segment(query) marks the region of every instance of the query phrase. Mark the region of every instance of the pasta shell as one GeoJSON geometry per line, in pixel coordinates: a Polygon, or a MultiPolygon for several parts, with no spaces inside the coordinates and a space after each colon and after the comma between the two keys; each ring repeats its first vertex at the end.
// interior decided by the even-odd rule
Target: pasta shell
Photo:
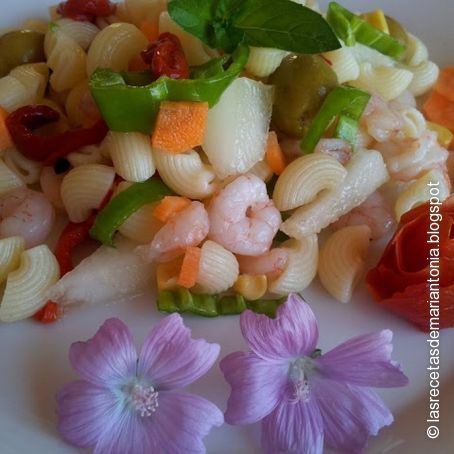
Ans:
{"type": "Polygon", "coordinates": [[[6,111],[11,112],[29,103],[30,92],[24,84],[14,77],[7,75],[7,76],[0,78],[0,106],[4,108],[6,111]]]}
{"type": "Polygon", "coordinates": [[[7,277],[10,272],[14,270],[18,267],[20,263],[20,259],[21,255],[25,248],[25,242],[23,238],[18,236],[13,236],[15,237],[11,237],[0,239],[0,284],[2,284],[7,277]]]}
{"type": "Polygon", "coordinates": [[[407,33],[407,38],[405,58],[406,63],[410,66],[416,67],[428,60],[429,55],[428,50],[424,43],[417,37],[411,34],[412,33],[407,33]]]}
{"type": "Polygon", "coordinates": [[[114,168],[100,164],[88,164],[74,168],[64,177],[61,187],[61,195],[64,206],[68,214],[70,221],[77,223],[85,221],[90,215],[92,210],[99,207],[109,191],[113,183],[115,176],[114,168]]]}
{"type": "Polygon", "coordinates": [[[390,178],[382,156],[378,151],[357,149],[352,155],[350,162],[346,165],[347,175],[339,187],[324,192],[314,201],[297,209],[281,226],[281,230],[291,237],[298,238],[319,232],[337,219],[365,201],[368,196],[374,192],[390,178]]]}
{"type": "Polygon", "coordinates": [[[98,27],[90,22],[73,20],[66,18],[58,20],[55,24],[59,27],[61,32],[73,39],[83,50],[87,50],[95,37],[99,31],[98,27]]]}
{"type": "Polygon", "coordinates": [[[29,91],[29,101],[31,105],[41,100],[44,96],[49,78],[49,67],[44,63],[34,63],[32,64],[26,64],[18,66],[11,71],[10,75],[20,81],[29,91]]]}
{"type": "Polygon", "coordinates": [[[134,25],[126,23],[115,23],[103,29],[94,39],[89,49],[87,57],[87,71],[89,76],[98,68],[109,68],[116,71],[123,71],[128,69],[128,65],[131,58],[139,54],[148,45],[148,41],[144,34],[134,25]]]}
{"type": "Polygon", "coordinates": [[[247,64],[246,65],[246,70],[253,75],[259,77],[266,77],[273,73],[278,67],[282,61],[289,53],[289,52],[278,49],[255,47],[251,47],[247,64]]]}
{"type": "Polygon", "coordinates": [[[425,93],[431,89],[435,84],[438,78],[439,74],[439,67],[434,63],[430,61],[426,61],[415,67],[411,69],[413,73],[413,78],[408,88],[411,93],[415,96],[419,96],[425,93]]]}
{"type": "Polygon", "coordinates": [[[4,295],[0,307],[0,320],[4,322],[11,322],[23,319],[29,317],[35,313],[45,305],[47,300],[46,295],[47,289],[57,282],[60,273],[58,263],[55,257],[46,245],[41,245],[25,251],[21,254],[20,267],[8,274],[4,295]]]}
{"type": "Polygon", "coordinates": [[[386,100],[391,100],[402,94],[409,86],[413,78],[413,73],[409,70],[388,66],[380,66],[374,67],[371,63],[367,62],[360,65],[360,74],[357,80],[350,82],[354,86],[369,91],[377,92],[379,94],[386,100]]]}
{"type": "Polygon", "coordinates": [[[30,185],[34,184],[39,182],[42,166],[40,163],[30,160],[23,156],[19,151],[14,148],[9,148],[11,149],[6,150],[3,157],[5,163],[25,184],[30,185]]]}
{"type": "Polygon", "coordinates": [[[342,47],[342,48],[332,51],[324,53],[324,57],[330,61],[332,65],[331,67],[335,72],[337,76],[339,84],[355,80],[359,77],[360,73],[360,67],[353,54],[350,48],[346,47],[342,47]]]}
{"type": "Polygon", "coordinates": [[[5,194],[18,188],[25,186],[25,184],[20,177],[7,166],[4,161],[0,157],[0,196],[5,194]]]}
{"type": "Polygon", "coordinates": [[[353,291],[358,283],[365,266],[365,261],[370,241],[371,232],[369,226],[365,225],[357,225],[345,227],[332,234],[321,249],[318,269],[318,273],[321,283],[332,296],[341,302],[346,303],[351,299],[353,291]]]}
{"type": "MultiPolygon", "coordinates": [[[[124,0],[124,13],[128,19],[128,21],[139,27],[143,21],[157,22],[162,12],[166,10],[167,6],[167,0],[124,0]]],[[[163,33],[160,28],[160,33],[163,33]]]]}
{"type": "Polygon", "coordinates": [[[430,191],[433,186],[437,193],[436,196],[439,201],[445,200],[450,194],[450,185],[446,178],[440,170],[436,169],[432,169],[414,181],[405,188],[398,197],[395,204],[395,215],[397,220],[400,220],[402,215],[413,208],[430,200],[431,196],[430,191]]]}
{"type": "Polygon", "coordinates": [[[281,247],[288,250],[289,253],[286,267],[279,277],[269,283],[268,290],[273,293],[280,295],[286,295],[292,292],[300,292],[310,285],[316,274],[318,261],[318,239],[316,234],[312,234],[300,239],[290,239],[283,243],[281,247]]]}
{"type": "Polygon", "coordinates": [[[273,200],[277,208],[281,211],[287,211],[304,205],[314,200],[321,191],[335,188],[341,184],[346,177],[347,171],[335,158],[326,154],[319,153],[315,153],[298,158],[288,165],[278,179],[275,186],[273,194],[273,200]]]}
{"type": "Polygon", "coordinates": [[[155,172],[155,166],[153,161],[151,143],[149,136],[136,132],[118,132],[110,131],[106,137],[104,146],[109,150],[112,161],[117,174],[127,181],[136,182],[141,182],[146,180],[152,176],[155,172]]]}
{"type": "Polygon", "coordinates": [[[397,109],[402,117],[404,123],[401,129],[401,131],[405,138],[415,139],[420,137],[422,133],[426,130],[426,121],[422,113],[418,110],[412,107],[402,107],[397,109]]]}
{"type": "Polygon", "coordinates": [[[176,154],[170,153],[157,149],[153,149],[153,156],[155,164],[163,181],[173,190],[179,194],[194,199],[203,199],[209,197],[214,193],[218,186],[216,182],[216,176],[211,166],[202,162],[200,155],[195,150],[190,150],[184,153],[176,154]]]}
{"type": "Polygon", "coordinates": [[[208,240],[202,245],[201,252],[198,275],[196,281],[198,289],[201,293],[216,294],[225,291],[233,285],[237,279],[239,274],[239,266],[236,257],[229,251],[214,241],[208,240]]]}

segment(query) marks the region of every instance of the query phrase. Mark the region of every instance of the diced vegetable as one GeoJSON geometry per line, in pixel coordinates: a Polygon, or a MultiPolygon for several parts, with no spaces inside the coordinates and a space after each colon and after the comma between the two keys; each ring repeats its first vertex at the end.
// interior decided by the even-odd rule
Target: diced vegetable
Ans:
{"type": "Polygon", "coordinates": [[[120,73],[105,69],[100,69],[94,72],[89,83],[92,94],[106,122],[111,130],[127,132],[135,131],[147,134],[152,132],[161,101],[179,101],[208,102],[210,107],[215,105],[224,91],[240,73],[248,59],[249,52],[247,46],[241,46],[231,55],[231,62],[227,69],[224,69],[225,58],[215,59],[207,63],[211,71],[206,70],[206,65],[194,71],[198,78],[194,79],[176,80],[166,77],[160,77],[156,82],[151,82],[149,73],[120,73]]]}
{"type": "Polygon", "coordinates": [[[233,289],[237,292],[242,296],[250,300],[256,300],[263,297],[267,290],[267,276],[263,274],[257,275],[241,274],[237,279],[233,287],[233,289]]]}
{"type": "Polygon", "coordinates": [[[449,129],[454,132],[454,102],[449,101],[447,98],[435,91],[433,91],[430,96],[425,103],[423,107],[423,111],[428,119],[433,122],[443,126],[449,129]]]}
{"type": "Polygon", "coordinates": [[[179,196],[165,196],[156,206],[153,211],[153,216],[161,222],[165,223],[176,213],[180,211],[189,206],[191,202],[188,198],[179,196]]]}
{"type": "Polygon", "coordinates": [[[201,255],[201,249],[197,247],[188,247],[186,249],[181,268],[178,278],[177,283],[180,287],[189,288],[193,287],[196,283],[197,278],[198,274],[201,255]]]}
{"type": "Polygon", "coordinates": [[[145,204],[152,203],[160,200],[165,196],[172,195],[172,191],[159,180],[151,177],[148,181],[133,184],[128,188],[116,195],[99,213],[96,217],[95,222],[90,231],[90,236],[104,244],[109,246],[113,246],[113,235],[121,224],[132,214],[145,204]]]}
{"type": "Polygon", "coordinates": [[[439,78],[434,88],[435,91],[442,95],[450,101],[454,102],[454,66],[450,66],[442,69],[440,73],[439,78]]]}
{"type": "Polygon", "coordinates": [[[382,9],[378,9],[371,12],[365,13],[361,15],[368,23],[384,33],[389,34],[389,30],[387,21],[384,13],[382,9]]]}
{"type": "Polygon", "coordinates": [[[204,139],[208,113],[208,102],[193,102],[181,101],[177,102],[165,101],[161,103],[152,137],[152,146],[162,150],[174,153],[180,153],[191,149],[202,144],[204,139]]]}
{"type": "Polygon", "coordinates": [[[430,122],[426,122],[427,129],[434,131],[437,133],[437,139],[440,145],[443,147],[448,149],[453,141],[454,135],[449,129],[436,123],[430,122]]]}
{"type": "Polygon", "coordinates": [[[351,46],[358,42],[375,49],[384,54],[396,59],[399,59],[403,54],[406,48],[405,45],[386,33],[380,30],[335,2],[329,4],[327,15],[327,20],[334,30],[338,37],[342,39],[346,45],[351,46]]]}
{"type": "Polygon", "coordinates": [[[279,175],[283,172],[287,164],[285,155],[284,155],[278,142],[277,136],[274,131],[269,131],[266,149],[266,161],[269,167],[270,167],[274,174],[279,175]]]}
{"type": "Polygon", "coordinates": [[[182,262],[182,257],[178,257],[178,258],[171,261],[158,264],[156,268],[156,275],[157,287],[159,291],[168,290],[174,290],[178,289],[177,280],[180,273],[182,262]]]}
{"type": "Polygon", "coordinates": [[[159,29],[158,22],[155,20],[145,20],[147,21],[143,21],[140,25],[140,29],[150,42],[151,42],[157,39],[159,35],[159,29]]]}
{"type": "Polygon", "coordinates": [[[259,161],[264,159],[268,131],[271,117],[273,94],[273,87],[247,78],[242,77],[234,81],[223,94],[219,103],[208,112],[208,120],[203,148],[217,175],[222,178],[247,172],[259,161]]]}
{"type": "Polygon", "coordinates": [[[361,116],[370,98],[370,94],[355,88],[342,86],[337,88],[331,92],[325,100],[321,108],[312,122],[307,133],[304,137],[300,147],[307,153],[311,153],[324,133],[338,114],[340,115],[338,124],[335,133],[335,137],[348,141],[354,145],[358,123],[361,116]]]}
{"type": "Polygon", "coordinates": [[[251,302],[240,295],[218,296],[220,295],[202,295],[193,293],[188,290],[180,287],[177,291],[161,291],[158,296],[157,305],[160,311],[171,313],[175,312],[182,313],[190,313],[207,317],[214,317],[222,315],[234,315],[239,314],[249,309],[257,313],[264,314],[271,318],[276,315],[276,311],[280,304],[284,303],[287,298],[271,299],[259,299],[251,302]]]}

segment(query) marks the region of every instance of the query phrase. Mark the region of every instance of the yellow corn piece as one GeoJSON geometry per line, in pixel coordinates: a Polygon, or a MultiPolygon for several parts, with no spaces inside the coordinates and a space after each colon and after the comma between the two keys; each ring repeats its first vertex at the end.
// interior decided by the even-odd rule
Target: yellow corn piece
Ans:
{"type": "Polygon", "coordinates": [[[262,297],[266,293],[267,287],[267,279],[266,275],[255,275],[241,274],[237,279],[233,287],[234,290],[245,298],[249,300],[256,300],[262,297]]]}
{"type": "Polygon", "coordinates": [[[453,140],[454,135],[453,134],[450,130],[443,126],[436,123],[430,122],[426,122],[427,129],[431,130],[436,132],[438,136],[438,140],[439,144],[445,148],[449,148],[449,147],[453,140]]]}
{"type": "Polygon", "coordinates": [[[371,25],[383,32],[389,34],[389,29],[384,12],[380,9],[378,9],[371,12],[365,13],[362,15],[365,20],[371,25]]]}
{"type": "Polygon", "coordinates": [[[177,282],[178,278],[181,268],[182,262],[182,258],[178,258],[169,262],[159,264],[156,269],[156,273],[157,287],[159,291],[168,290],[174,290],[178,288],[177,282]]]}

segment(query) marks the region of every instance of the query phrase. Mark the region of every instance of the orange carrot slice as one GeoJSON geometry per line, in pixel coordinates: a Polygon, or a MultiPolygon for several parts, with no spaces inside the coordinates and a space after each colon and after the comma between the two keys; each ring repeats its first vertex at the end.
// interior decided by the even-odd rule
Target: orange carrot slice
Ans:
{"type": "Polygon", "coordinates": [[[179,196],[165,196],[153,210],[153,216],[161,222],[165,223],[176,213],[182,210],[191,204],[191,202],[188,198],[179,196]]]}
{"type": "Polygon", "coordinates": [[[438,80],[434,88],[435,91],[454,103],[454,66],[450,66],[445,68],[441,70],[438,80]]]}
{"type": "Polygon", "coordinates": [[[195,285],[198,274],[200,262],[201,253],[201,249],[197,247],[187,247],[183,260],[179,276],[178,277],[177,284],[185,288],[190,288],[195,285]]]}
{"type": "Polygon", "coordinates": [[[0,150],[1,150],[12,147],[14,144],[11,137],[8,129],[6,125],[6,117],[8,116],[8,112],[0,106],[0,150]]]}
{"type": "Polygon", "coordinates": [[[152,138],[152,146],[159,149],[173,153],[180,153],[203,144],[208,112],[208,103],[190,102],[183,101],[179,102],[165,101],[161,103],[152,138]]]}
{"type": "Polygon", "coordinates": [[[268,165],[271,169],[276,175],[280,175],[285,168],[287,164],[285,155],[284,155],[278,142],[277,136],[274,131],[269,131],[266,149],[266,161],[268,165]]]}
{"type": "Polygon", "coordinates": [[[140,29],[142,32],[150,42],[152,42],[158,39],[159,33],[159,24],[157,20],[151,21],[152,20],[147,20],[140,23],[140,29]]]}
{"type": "Polygon", "coordinates": [[[426,102],[423,107],[423,111],[429,120],[439,124],[446,127],[452,131],[454,131],[454,102],[448,101],[450,100],[437,92],[434,91],[430,96],[426,102]]]}

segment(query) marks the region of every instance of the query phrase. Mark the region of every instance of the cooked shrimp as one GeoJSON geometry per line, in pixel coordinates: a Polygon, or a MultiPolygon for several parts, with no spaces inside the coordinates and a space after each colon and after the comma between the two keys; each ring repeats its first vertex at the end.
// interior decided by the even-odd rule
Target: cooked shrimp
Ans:
{"type": "Polygon", "coordinates": [[[51,167],[44,167],[41,172],[40,179],[40,185],[42,191],[46,197],[56,208],[63,209],[64,207],[61,197],[60,191],[63,178],[65,174],[56,174],[54,169],[51,167]]]}
{"type": "Polygon", "coordinates": [[[426,171],[435,168],[440,168],[442,172],[446,172],[446,161],[448,157],[448,151],[439,145],[436,132],[427,130],[422,133],[421,137],[414,139],[396,139],[377,144],[375,148],[382,153],[389,172],[392,177],[399,180],[406,181],[416,178],[426,171]]]}
{"type": "Polygon", "coordinates": [[[54,218],[54,210],[51,204],[42,193],[25,188],[21,188],[0,197],[0,238],[12,236],[22,236],[25,241],[26,248],[34,247],[44,242],[51,230],[54,218]]]}
{"type": "Polygon", "coordinates": [[[287,249],[283,248],[275,248],[259,256],[254,257],[248,256],[237,256],[240,268],[240,272],[244,274],[257,275],[261,275],[265,274],[271,280],[276,279],[282,272],[285,268],[287,264],[289,254],[287,249]]]}
{"type": "Polygon", "coordinates": [[[348,143],[341,139],[334,139],[322,138],[318,143],[315,149],[315,152],[323,153],[331,156],[338,160],[342,165],[346,165],[350,161],[351,157],[352,148],[348,143]]]}
{"type": "Polygon", "coordinates": [[[209,224],[208,215],[203,204],[197,201],[193,201],[188,207],[178,212],[158,231],[150,244],[137,247],[136,251],[147,262],[157,261],[161,262],[170,260],[182,254],[187,247],[192,246],[196,246],[202,242],[208,234],[209,228],[209,224]]]}
{"type": "Polygon", "coordinates": [[[347,226],[367,224],[371,230],[371,239],[378,239],[384,236],[393,227],[394,221],[391,209],[382,195],[377,191],[369,196],[362,204],[340,218],[331,226],[336,230],[347,226]]]}
{"type": "Polygon", "coordinates": [[[372,96],[367,107],[366,108],[361,120],[362,125],[365,127],[369,135],[373,137],[378,142],[383,142],[391,139],[397,135],[403,126],[403,118],[398,112],[393,109],[382,99],[376,96],[372,96]]]}
{"type": "Polygon", "coordinates": [[[208,209],[210,224],[209,237],[234,253],[252,256],[258,256],[268,251],[281,223],[280,213],[268,196],[265,183],[257,177],[251,174],[247,174],[239,177],[225,187],[216,195],[212,199],[208,209]]]}

